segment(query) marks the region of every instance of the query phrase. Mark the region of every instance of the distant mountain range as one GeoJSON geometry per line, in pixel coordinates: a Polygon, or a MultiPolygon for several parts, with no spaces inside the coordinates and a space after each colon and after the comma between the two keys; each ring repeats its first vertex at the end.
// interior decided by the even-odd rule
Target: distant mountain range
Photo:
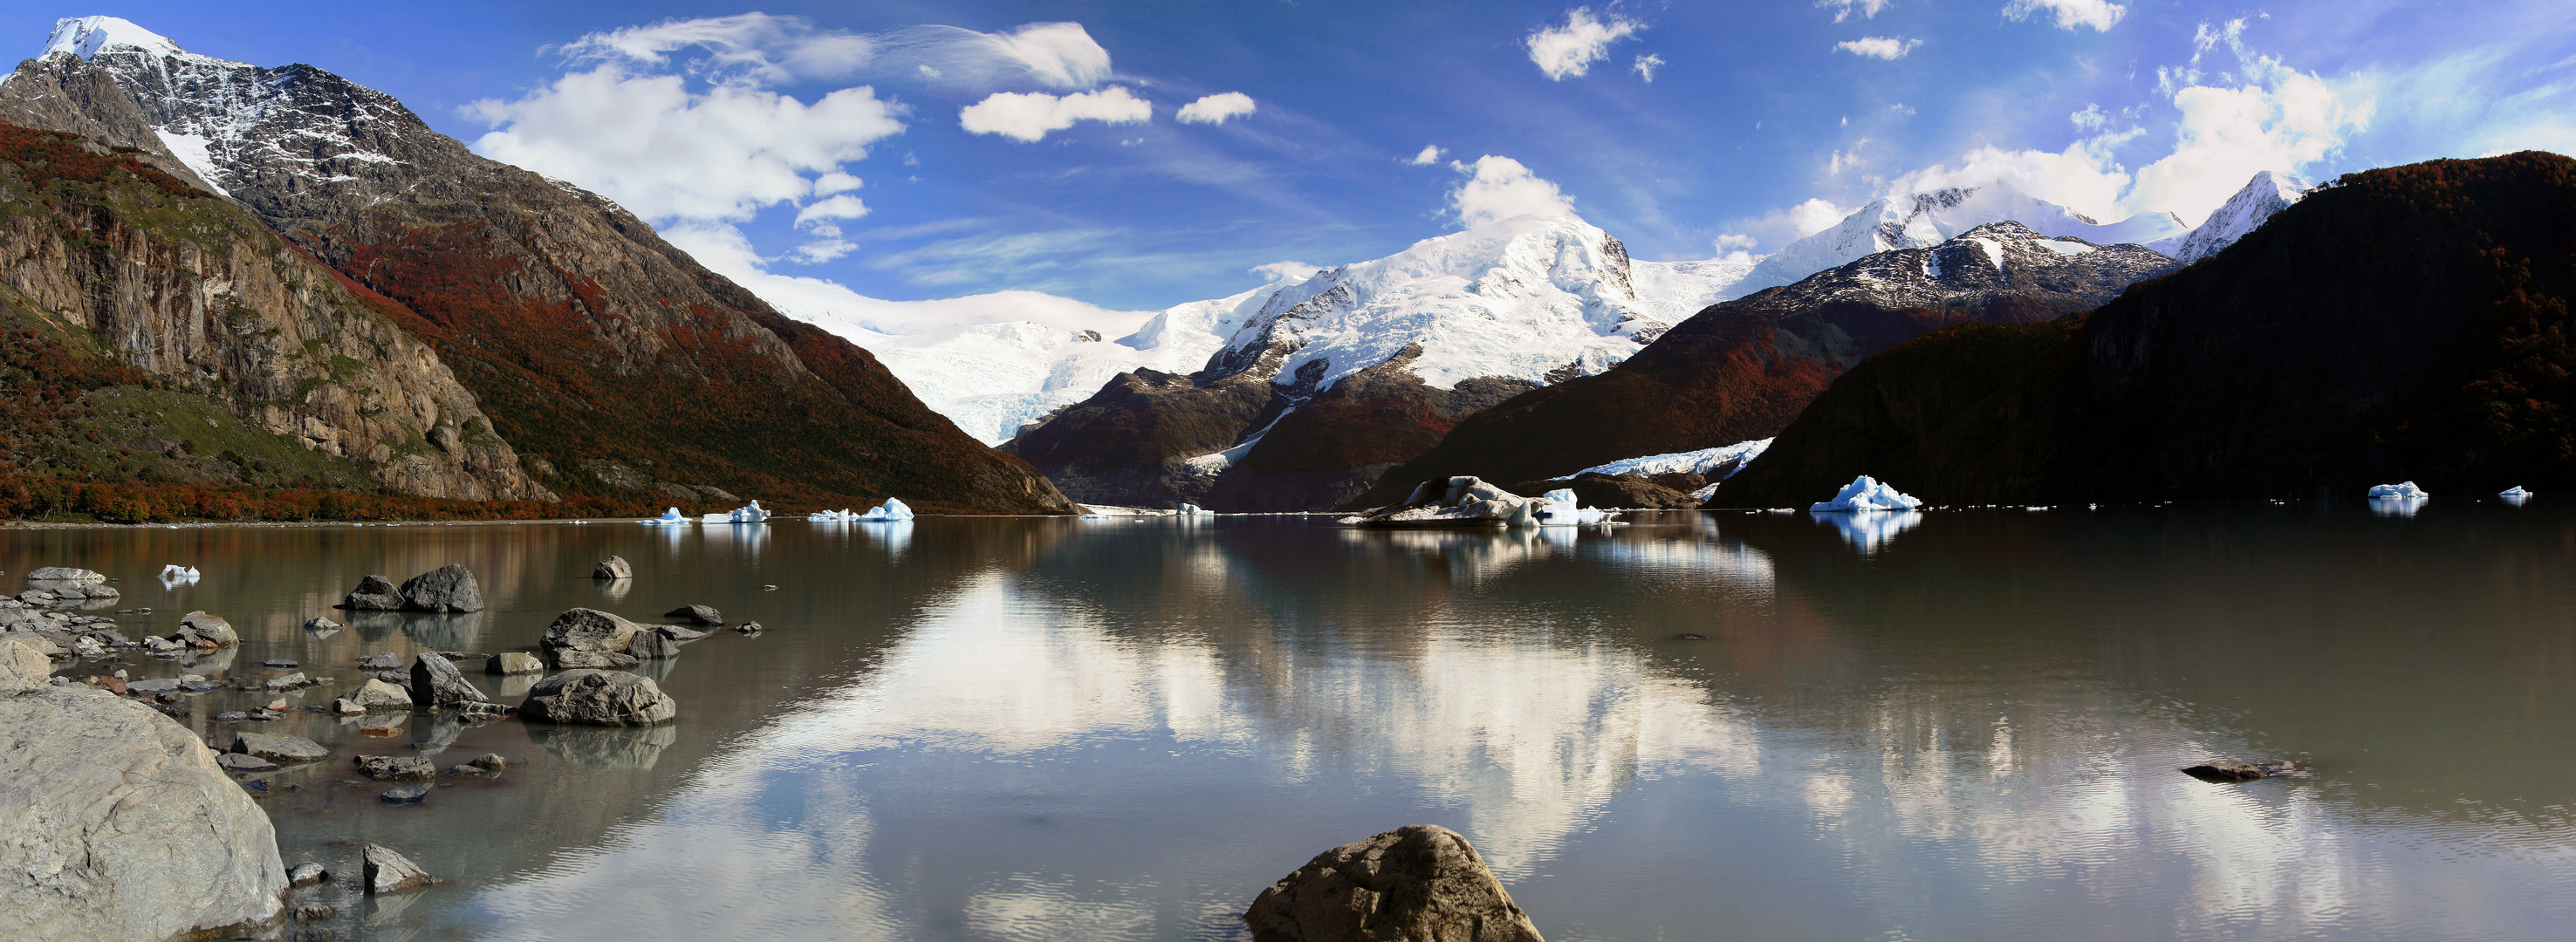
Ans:
{"type": "MultiPolygon", "coordinates": [[[[472,393],[494,436],[516,448],[516,472],[550,492],[689,503],[733,501],[739,495],[809,503],[853,504],[894,496],[930,509],[1062,513],[1071,505],[1025,463],[982,446],[918,400],[871,354],[823,330],[790,319],[660,239],[647,224],[596,194],[474,155],[462,144],[433,131],[394,99],[308,65],[266,68],[187,53],[172,41],[114,17],[63,20],[44,54],[0,83],[0,121],[69,132],[116,147],[234,204],[370,296],[472,393]]],[[[177,334],[204,327],[184,321],[154,327],[177,334]]]]}

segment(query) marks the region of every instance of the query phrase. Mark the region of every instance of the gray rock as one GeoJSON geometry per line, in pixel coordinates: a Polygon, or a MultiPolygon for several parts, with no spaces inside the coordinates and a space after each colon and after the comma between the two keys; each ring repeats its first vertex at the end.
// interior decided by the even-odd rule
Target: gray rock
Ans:
{"type": "Polygon", "coordinates": [[[677,643],[657,630],[636,632],[630,639],[627,653],[639,659],[662,659],[675,658],[681,653],[677,643]]]}
{"type": "Polygon", "coordinates": [[[301,626],[304,630],[318,634],[322,634],[338,630],[344,626],[324,616],[316,616],[306,622],[301,626]]]}
{"type": "Polygon", "coordinates": [[[1262,892],[1243,915],[1255,942],[1540,942],[1542,937],[1463,836],[1436,825],[1413,825],[1329,850],[1262,892]]]}
{"type": "Polygon", "coordinates": [[[289,735],[245,733],[238,735],[230,751],[234,753],[245,754],[283,763],[312,762],[327,757],[328,750],[311,740],[289,735]]]}
{"type": "Polygon", "coordinates": [[[290,867],[287,872],[289,884],[295,887],[303,887],[317,884],[329,879],[329,873],[322,865],[312,862],[304,862],[290,867]]]}
{"type": "Polygon", "coordinates": [[[488,702],[463,702],[448,707],[456,716],[467,722],[483,722],[506,718],[515,714],[517,709],[504,704],[488,702]]]}
{"type": "Polygon", "coordinates": [[[280,767],[276,763],[262,757],[245,753],[229,752],[216,756],[217,764],[227,772],[239,773],[272,771],[280,767]]]}
{"type": "Polygon", "coordinates": [[[294,918],[299,921],[317,921],[329,919],[336,914],[336,909],[331,905],[315,903],[298,904],[294,911],[294,918]]]}
{"type": "Polygon", "coordinates": [[[103,585],[90,585],[83,588],[86,598],[92,600],[113,600],[121,597],[121,591],[111,586],[103,585]]]}
{"type": "Polygon", "coordinates": [[[399,591],[407,608],[418,611],[452,613],[480,612],[485,608],[485,601],[473,574],[461,564],[450,564],[414,577],[403,584],[399,591]]]}
{"type": "Polygon", "coordinates": [[[2182,772],[2204,781],[2223,783],[2252,781],[2279,775],[2289,774],[2293,770],[2287,763],[2270,763],[2260,764],[2235,761],[2222,761],[2182,768],[2182,772]]]}
{"type": "Polygon", "coordinates": [[[251,797],[224,774],[212,752],[188,729],[136,702],[89,690],[44,688],[0,696],[0,940],[165,939],[278,917],[286,881],[272,825],[251,797]]]}
{"type": "Polygon", "coordinates": [[[600,652],[581,650],[562,650],[554,653],[554,667],[561,669],[629,669],[639,666],[640,662],[636,657],[622,652],[600,652]]]}
{"type": "Polygon", "coordinates": [[[370,894],[398,892],[430,885],[439,882],[410,861],[388,848],[370,843],[362,846],[362,860],[365,890],[370,894]]]}
{"type": "Polygon", "coordinates": [[[413,701],[410,692],[401,686],[379,679],[370,679],[344,699],[358,707],[360,712],[393,711],[408,711],[413,707],[413,701]]]}
{"type": "Polygon", "coordinates": [[[399,756],[363,755],[355,757],[353,761],[359,772],[369,778],[381,781],[426,780],[435,778],[436,768],[429,758],[417,756],[399,756]]]}
{"type": "Polygon", "coordinates": [[[356,588],[347,595],[340,607],[351,610],[364,611],[396,611],[404,608],[404,598],[397,588],[388,580],[381,576],[371,574],[364,577],[356,588]]]}
{"type": "Polygon", "coordinates": [[[295,672],[281,677],[273,678],[265,682],[264,686],[271,691],[293,689],[311,685],[310,681],[300,672],[295,672]]]}
{"type": "Polygon", "coordinates": [[[631,637],[646,627],[607,612],[586,608],[573,608],[562,613],[548,626],[540,645],[557,667],[567,666],[559,659],[562,651],[579,651],[606,653],[622,653],[626,651],[631,637]]]}
{"type": "Polygon", "coordinates": [[[505,675],[539,673],[545,669],[543,662],[534,656],[523,652],[503,652],[495,655],[486,662],[486,672],[490,674],[505,675]]]}
{"type": "Polygon", "coordinates": [[[14,696],[39,690],[48,686],[51,678],[51,661],[43,652],[19,639],[0,640],[0,697],[14,696]]]}
{"type": "Polygon", "coordinates": [[[357,666],[363,670],[380,671],[399,670],[403,666],[400,657],[388,651],[363,657],[359,660],[357,666]]]}
{"type": "Polygon", "coordinates": [[[365,714],[369,712],[367,708],[346,697],[334,699],[330,705],[331,712],[344,716],[365,714]]]}
{"type": "Polygon", "coordinates": [[[421,804],[430,792],[427,786],[405,786],[386,791],[380,795],[380,801],[391,804],[421,804]]]}
{"type": "Polygon", "coordinates": [[[676,703],[650,679],[622,672],[579,669],[566,671],[541,680],[531,690],[521,709],[531,716],[558,723],[610,726],[648,726],[670,721],[676,714],[676,703]]]}
{"type": "Polygon", "coordinates": [[[748,635],[761,633],[765,628],[757,621],[747,621],[735,626],[733,630],[740,634],[748,635]]]}
{"type": "Polygon", "coordinates": [[[722,616],[716,609],[703,605],[687,605],[664,613],[665,618],[684,619],[699,625],[718,626],[723,624],[722,616]]]}
{"type": "Polygon", "coordinates": [[[632,579],[633,573],[631,565],[621,557],[613,555],[597,564],[592,575],[593,579],[609,580],[632,579]]]}
{"type": "Polygon", "coordinates": [[[488,701],[488,697],[464,678],[461,672],[446,658],[434,652],[421,652],[412,665],[411,691],[413,703],[423,706],[447,706],[452,704],[488,701]]]}
{"type": "Polygon", "coordinates": [[[507,759],[496,753],[487,753],[472,760],[468,764],[489,773],[497,773],[505,769],[508,765],[507,759]]]}
{"type": "Polygon", "coordinates": [[[653,630],[662,636],[675,642],[686,642],[698,640],[707,637],[709,632],[689,628],[677,625],[653,625],[653,630]]]}
{"type": "Polygon", "coordinates": [[[31,582],[94,584],[107,582],[103,574],[90,570],[68,567],[42,567],[28,573],[25,578],[31,582]]]}
{"type": "Polygon", "coordinates": [[[240,643],[239,635],[226,619],[200,611],[192,611],[180,619],[181,629],[173,639],[203,647],[229,647],[240,643]]]}
{"type": "Polygon", "coordinates": [[[128,693],[150,695],[177,692],[181,682],[175,678],[148,678],[128,681],[126,686],[128,693]]]}

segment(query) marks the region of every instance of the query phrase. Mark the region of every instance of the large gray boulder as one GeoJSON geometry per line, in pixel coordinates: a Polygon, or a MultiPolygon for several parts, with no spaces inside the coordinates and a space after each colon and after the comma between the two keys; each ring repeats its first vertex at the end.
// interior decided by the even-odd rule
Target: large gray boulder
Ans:
{"type": "Polygon", "coordinates": [[[626,672],[578,669],[549,676],[533,686],[521,708],[522,714],[557,723],[609,726],[648,726],[670,721],[676,714],[676,703],[650,679],[626,672]]]}
{"type": "Polygon", "coordinates": [[[82,687],[26,686],[26,659],[0,640],[0,692],[0,734],[0,938],[20,942],[107,939],[162,939],[277,918],[287,881],[272,827],[264,812],[218,767],[213,754],[188,730],[143,704],[82,687]]]}
{"type": "Polygon", "coordinates": [[[488,702],[489,698],[467,680],[455,665],[439,653],[426,651],[418,654],[412,667],[410,694],[413,704],[421,706],[447,706],[455,704],[488,702]]]}
{"type": "Polygon", "coordinates": [[[460,564],[450,564],[406,580],[399,590],[406,608],[417,611],[447,613],[479,612],[485,608],[485,601],[473,574],[460,564]]]}
{"type": "Polygon", "coordinates": [[[413,705],[413,700],[409,690],[381,679],[371,678],[344,699],[365,712],[396,711],[409,711],[413,705]]]}
{"type": "Polygon", "coordinates": [[[550,624],[540,642],[549,660],[558,668],[598,666],[595,658],[566,658],[571,653],[625,655],[635,634],[647,627],[607,612],[586,608],[573,608],[562,613],[550,624]]]}
{"type": "Polygon", "coordinates": [[[595,566],[592,578],[600,580],[612,580],[631,579],[633,575],[631,564],[619,556],[612,555],[595,566]]]}
{"type": "Polygon", "coordinates": [[[385,577],[371,574],[362,578],[358,586],[347,595],[340,608],[358,611],[396,611],[404,608],[405,600],[399,590],[385,577]]]}
{"type": "Polygon", "coordinates": [[[192,611],[180,619],[181,630],[172,639],[200,647],[230,647],[239,643],[239,635],[226,619],[200,611],[192,611]]]}
{"type": "Polygon", "coordinates": [[[1243,916],[1255,942],[1540,942],[1541,936],[1463,836],[1437,825],[1413,825],[1328,850],[1261,893],[1243,916]]]}

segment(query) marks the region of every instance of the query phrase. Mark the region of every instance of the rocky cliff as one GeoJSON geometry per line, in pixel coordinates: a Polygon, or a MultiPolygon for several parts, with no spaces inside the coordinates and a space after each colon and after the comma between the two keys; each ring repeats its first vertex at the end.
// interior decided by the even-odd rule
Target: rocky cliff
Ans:
{"type": "Polygon", "coordinates": [[[2209,498],[2359,497],[2369,485],[2411,479],[2437,493],[2576,486],[2576,349],[2569,309],[2576,278],[2576,159],[2529,152],[2479,160],[2446,160],[2354,174],[2306,196],[2209,259],[2136,288],[2088,315],[2035,326],[1947,330],[1898,347],[1849,372],[1802,413],[1763,456],[1718,489],[1714,504],[1773,507],[1818,499],[1863,472],[1935,504],[2088,502],[2209,498]]]}
{"type": "MultiPolygon", "coordinates": [[[[792,502],[854,503],[890,496],[942,510],[1060,512],[1071,506],[1026,464],[981,446],[924,406],[866,351],[782,315],[657,237],[649,225],[595,194],[475,155],[387,96],[310,65],[266,68],[187,53],[143,32],[149,41],[84,45],[48,54],[33,71],[72,75],[85,66],[111,77],[171,154],[292,242],[357,283],[398,303],[402,326],[428,344],[478,398],[499,436],[522,450],[533,479],[564,494],[653,495],[684,503],[726,492],[792,502]]],[[[111,104],[79,110],[96,127],[112,123],[111,104]]]]}
{"type": "Polygon", "coordinates": [[[2133,283],[2173,268],[2173,260],[2135,245],[2098,246],[2070,237],[2049,238],[2016,222],[1980,225],[1934,246],[1881,252],[1788,285],[1712,306],[1610,371],[1527,392],[1469,417],[1420,457],[1392,469],[1354,504],[1373,505],[1397,500],[1421,480],[1462,474],[1500,481],[1535,481],[1626,458],[1715,447],[1775,435],[1839,374],[1873,354],[1945,326],[1975,323],[2034,323],[2100,305],[2133,283]]]}
{"type": "MultiPolygon", "coordinates": [[[[22,338],[5,381],[14,389],[49,368],[28,356],[42,348],[66,357],[103,356],[132,369],[125,397],[104,391],[83,408],[140,411],[171,396],[216,404],[241,422],[347,464],[359,481],[295,481],[345,489],[373,484],[399,494],[472,500],[551,499],[521,471],[518,457],[466,390],[431,350],[395,324],[400,308],[347,283],[230,204],[114,148],[67,134],[0,125],[0,322],[22,338]]],[[[9,435],[9,463],[73,475],[122,470],[66,460],[65,443],[9,435]]],[[[247,469],[218,462],[168,477],[239,482],[247,469]]],[[[183,438],[143,433],[148,455],[184,451],[183,438]]],[[[40,410],[41,393],[30,391],[17,417],[23,421],[40,410]]]]}

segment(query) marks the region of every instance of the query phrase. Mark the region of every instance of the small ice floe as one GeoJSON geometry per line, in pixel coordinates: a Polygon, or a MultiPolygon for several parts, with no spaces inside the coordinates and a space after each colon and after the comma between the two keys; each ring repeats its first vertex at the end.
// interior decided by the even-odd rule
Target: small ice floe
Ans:
{"type": "Polygon", "coordinates": [[[1810,513],[1866,512],[1871,511],[1913,511],[1921,507],[1921,501],[1863,475],[1841,489],[1832,500],[1811,505],[1810,513]]]}
{"type": "Polygon", "coordinates": [[[2368,489],[2367,497],[2374,498],[2429,499],[2429,494],[2410,481],[2397,484],[2375,485],[2368,489]]]}
{"type": "Polygon", "coordinates": [[[854,519],[863,522],[893,522],[914,520],[915,513],[899,499],[890,498],[882,504],[854,519]]]}
{"type": "Polygon", "coordinates": [[[1212,516],[1216,514],[1193,503],[1183,502],[1176,507],[1176,515],[1184,517],[1212,516]]]}
{"type": "Polygon", "coordinates": [[[667,508],[664,514],[657,518],[638,521],[641,525],[652,526],[683,526],[695,522],[687,516],[681,514],[676,507],[667,508]]]}
{"type": "Polygon", "coordinates": [[[825,510],[809,514],[808,518],[809,522],[826,523],[843,523],[856,521],[860,517],[851,510],[846,508],[839,510],[825,510]]]}
{"type": "Polygon", "coordinates": [[[2521,506],[2528,503],[2534,494],[2518,485],[2499,493],[2499,498],[2509,505],[2516,506],[2521,506]]]}
{"type": "Polygon", "coordinates": [[[1541,526],[1578,526],[1604,523],[1615,519],[1613,514],[1597,508],[1581,508],[1577,497],[1571,488],[1563,488],[1549,491],[1542,495],[1539,506],[1532,509],[1535,522],[1541,526]]]}
{"type": "Polygon", "coordinates": [[[158,577],[165,586],[173,586],[181,584],[193,584],[200,579],[200,572],[194,567],[184,567],[174,564],[166,564],[158,577]]]}
{"type": "Polygon", "coordinates": [[[728,512],[705,514],[702,519],[704,523],[715,524],[754,524],[767,522],[771,513],[760,506],[759,501],[755,500],[748,505],[728,512]]]}

